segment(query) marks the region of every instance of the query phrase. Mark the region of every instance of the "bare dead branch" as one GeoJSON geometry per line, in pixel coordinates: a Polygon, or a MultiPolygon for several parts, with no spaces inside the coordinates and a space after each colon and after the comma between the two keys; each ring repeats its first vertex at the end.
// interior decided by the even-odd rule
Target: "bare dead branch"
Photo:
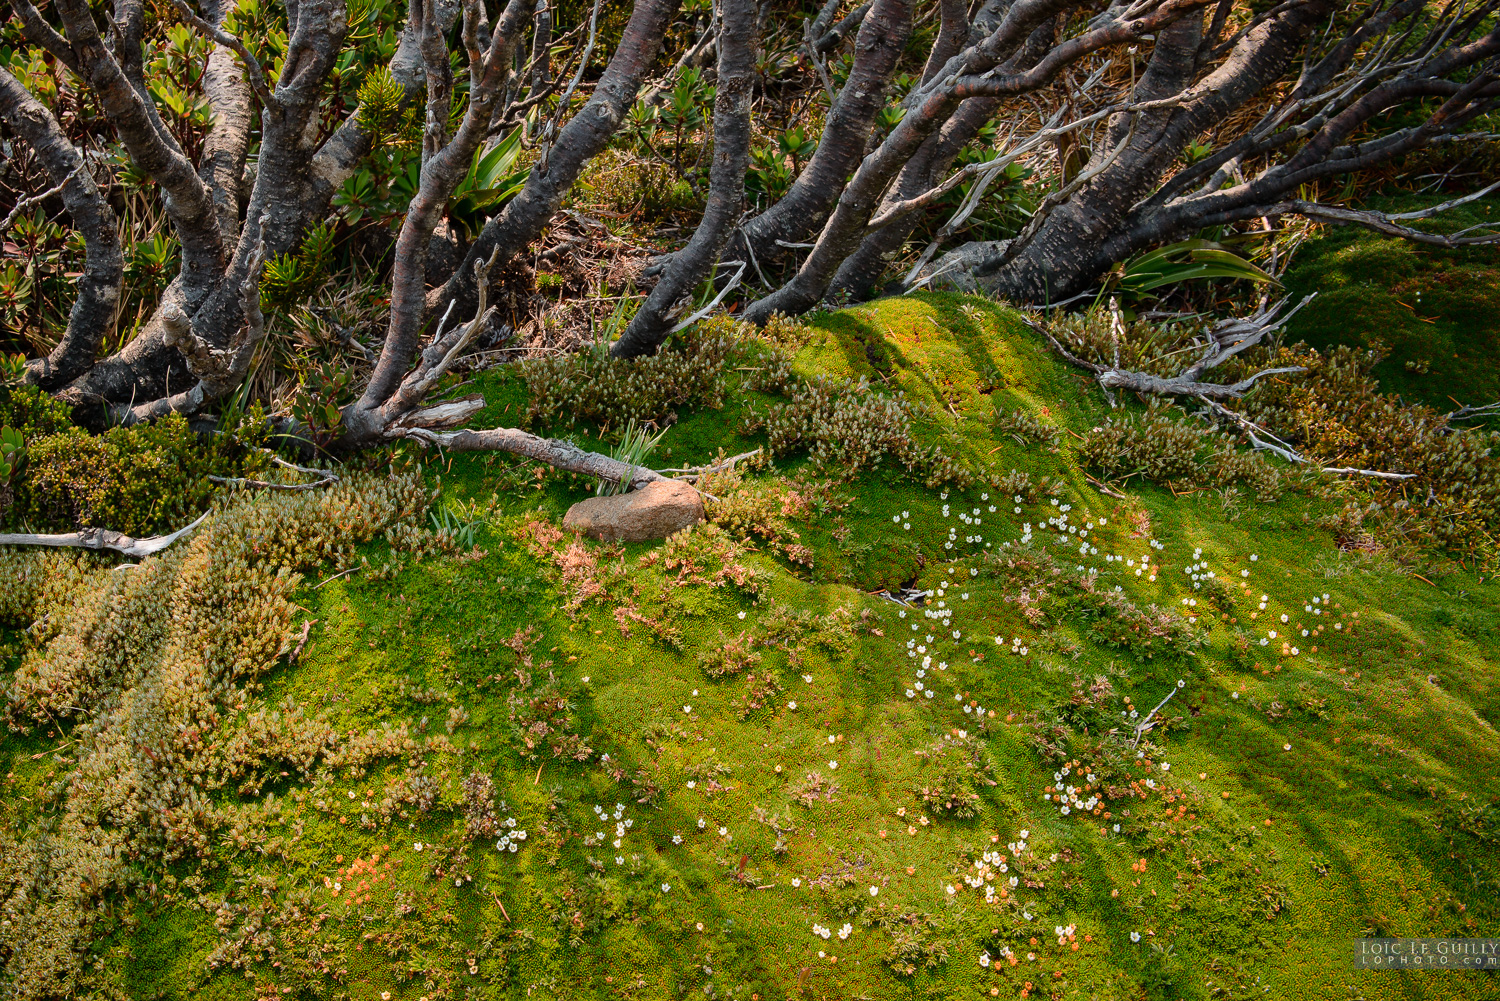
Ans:
{"type": "Polygon", "coordinates": [[[663,474],[678,474],[674,477],[690,482],[696,483],[699,477],[731,469],[739,462],[760,455],[764,449],[758,448],[732,456],[720,462],[704,466],[686,467],[656,470],[663,474]]]}
{"type": "Polygon", "coordinates": [[[388,431],[388,437],[410,439],[420,444],[457,452],[478,451],[502,451],[534,459],[563,470],[617,483],[623,482],[635,489],[647,483],[669,478],[645,467],[634,466],[595,452],[586,451],[565,440],[540,438],[519,429],[505,428],[478,431],[468,430],[437,432],[424,428],[398,428],[388,431]]]}
{"type": "MultiPolygon", "coordinates": [[[[556,139],[561,118],[571,103],[574,94],[586,70],[594,49],[597,39],[598,18],[601,0],[594,0],[589,23],[589,34],[575,73],[560,97],[556,111],[543,132],[542,141],[548,145],[556,139]]],[[[546,152],[544,148],[543,162],[546,158],[546,152]]]]}
{"type": "Polygon", "coordinates": [[[76,547],[94,550],[106,549],[120,552],[128,556],[145,557],[160,552],[201,524],[210,512],[205,512],[187,526],[167,535],[137,539],[112,530],[97,528],[86,528],[74,533],[56,534],[0,533],[0,546],[76,547]]]}
{"type": "Polygon", "coordinates": [[[528,100],[540,99],[551,92],[550,56],[553,28],[553,12],[547,0],[538,0],[533,18],[533,35],[530,60],[530,82],[528,100]]]}
{"type": "MultiPolygon", "coordinates": [[[[1296,214],[1321,222],[1357,225],[1379,233],[1433,246],[1452,248],[1500,243],[1500,229],[1490,228],[1499,224],[1486,223],[1452,234],[1433,233],[1403,225],[1396,221],[1401,216],[1370,210],[1355,209],[1300,200],[1292,200],[1273,205],[1266,214],[1296,214]],[[1469,236],[1475,228],[1483,231],[1469,236]]],[[[1500,187],[1498,182],[1472,194],[1422,212],[1402,214],[1409,218],[1427,218],[1436,213],[1474,200],[1500,187]]]]}
{"type": "Polygon", "coordinates": [[[276,483],[249,478],[209,476],[210,481],[224,485],[285,491],[301,491],[324,488],[342,482],[342,478],[332,470],[302,466],[288,461],[266,449],[274,465],[302,474],[314,477],[311,482],[300,484],[276,483]]]}
{"type": "Polygon", "coordinates": [[[1295,366],[1268,368],[1232,384],[1205,383],[1199,380],[1205,372],[1223,364],[1275,331],[1313,297],[1308,295],[1296,308],[1277,319],[1285,300],[1268,308],[1263,307],[1250,317],[1222,321],[1210,330],[1207,348],[1199,359],[1175,377],[1165,378],[1143,372],[1118,368],[1118,348],[1114,365],[1104,365],[1086,360],[1070,352],[1046,326],[1029,319],[1022,320],[1046,339],[1055,352],[1071,364],[1090,372],[1105,390],[1122,389],[1144,394],[1191,397],[1207,400],[1241,397],[1261,379],[1269,376],[1304,372],[1306,368],[1295,366]]]}
{"type": "Polygon", "coordinates": [[[1500,402],[1477,406],[1471,405],[1465,405],[1445,415],[1445,420],[1450,421],[1482,416],[1490,416],[1500,413],[1500,402]]]}
{"type": "Polygon", "coordinates": [[[20,216],[49,198],[59,194],[76,175],[85,168],[81,161],[62,181],[39,193],[18,199],[12,210],[4,219],[0,219],[0,236],[8,231],[20,216]]]}

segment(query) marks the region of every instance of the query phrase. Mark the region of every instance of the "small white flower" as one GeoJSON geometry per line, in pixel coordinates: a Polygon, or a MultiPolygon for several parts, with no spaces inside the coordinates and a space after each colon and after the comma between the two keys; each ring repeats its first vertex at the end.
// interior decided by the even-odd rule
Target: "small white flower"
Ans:
{"type": "Polygon", "coordinates": [[[413,843],[413,850],[418,852],[422,851],[424,846],[422,842],[418,841],[413,843]]]}
{"type": "Polygon", "coordinates": [[[791,881],[791,885],[795,888],[800,886],[802,881],[801,881],[800,877],[794,877],[791,881]]]}
{"type": "Polygon", "coordinates": [[[837,770],[838,766],[838,762],[835,760],[829,760],[828,767],[832,770],[837,770]]]}
{"type": "Polygon", "coordinates": [[[1130,940],[1134,943],[1138,943],[1141,938],[1139,931],[1132,931],[1130,934],[1130,940]]]}
{"type": "Polygon", "coordinates": [[[661,892],[666,893],[670,891],[670,885],[664,881],[661,885],[661,892]]]}
{"type": "Polygon", "coordinates": [[[869,889],[869,893],[872,898],[878,896],[879,888],[875,886],[871,886],[869,889]]]}

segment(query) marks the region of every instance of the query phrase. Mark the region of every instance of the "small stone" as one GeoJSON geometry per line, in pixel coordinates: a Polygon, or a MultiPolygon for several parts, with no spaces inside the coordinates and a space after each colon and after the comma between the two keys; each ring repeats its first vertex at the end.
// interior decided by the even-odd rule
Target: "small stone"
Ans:
{"type": "Polygon", "coordinates": [[[600,541],[641,541],[662,539],[705,519],[702,500],[694,487],[682,480],[653,481],[634,491],[621,495],[589,498],[572,505],[564,517],[563,525],[600,541]]]}

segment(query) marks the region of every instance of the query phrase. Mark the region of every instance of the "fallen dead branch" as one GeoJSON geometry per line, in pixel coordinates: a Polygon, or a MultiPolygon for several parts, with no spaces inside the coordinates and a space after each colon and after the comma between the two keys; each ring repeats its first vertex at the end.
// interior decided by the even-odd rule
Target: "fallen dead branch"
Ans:
{"type": "Polygon", "coordinates": [[[1172,378],[1164,378],[1147,373],[1119,368],[1118,364],[1106,366],[1085,360],[1072,353],[1054,336],[1049,328],[1029,319],[1023,321],[1042,334],[1056,352],[1071,364],[1090,372],[1105,390],[1122,389],[1142,393],[1210,398],[1239,398],[1260,379],[1271,375],[1300,373],[1306,370],[1297,366],[1265,369],[1233,384],[1221,384],[1202,381],[1203,375],[1263,341],[1268,335],[1282,328],[1315,294],[1304,297],[1298,305],[1277,319],[1286,299],[1268,307],[1263,305],[1250,317],[1222,320],[1208,331],[1208,343],[1199,359],[1172,378]]]}
{"type": "MultiPolygon", "coordinates": [[[[1306,464],[1310,461],[1289,444],[1266,429],[1233,410],[1213,400],[1200,397],[1200,401],[1211,411],[1237,425],[1245,434],[1253,449],[1269,451],[1294,464],[1306,464]]],[[[1417,478],[1415,474],[1390,472],[1347,467],[1320,467],[1322,472],[1337,475],[1358,475],[1399,481],[1417,478]]]]}
{"type": "Polygon", "coordinates": [[[97,528],[86,528],[73,533],[57,534],[0,533],[0,545],[63,547],[77,547],[95,550],[114,550],[129,556],[140,557],[150,556],[165,549],[199,525],[209,515],[205,512],[187,526],[167,535],[137,539],[112,530],[97,528]]]}
{"type": "Polygon", "coordinates": [[[656,471],[663,474],[680,474],[675,477],[691,483],[696,483],[701,476],[724,471],[732,468],[740,461],[760,455],[764,449],[758,448],[727,458],[721,462],[705,466],[674,468],[660,470],[656,471]]]}
{"type": "Polygon", "coordinates": [[[388,437],[410,439],[424,446],[432,446],[455,452],[498,451],[525,456],[563,470],[617,483],[626,483],[631,490],[650,482],[670,479],[655,470],[626,463],[603,454],[582,449],[568,441],[539,437],[513,427],[482,430],[433,431],[429,428],[396,426],[387,432],[388,437]]]}
{"type": "Polygon", "coordinates": [[[287,461],[277,456],[273,456],[273,462],[277,465],[301,473],[316,477],[314,481],[298,484],[277,483],[245,477],[224,477],[213,475],[206,477],[212,482],[222,485],[254,489],[264,489],[286,491],[303,491],[323,488],[341,482],[341,478],[333,471],[301,466],[287,461]]]}
{"type": "MultiPolygon", "coordinates": [[[[1066,361],[1093,374],[1114,406],[1111,390],[1120,389],[1146,394],[1197,398],[1212,413],[1236,425],[1245,435],[1253,449],[1270,451],[1291,463],[1306,464],[1309,460],[1273,433],[1218,401],[1242,397],[1262,377],[1305,372],[1302,366],[1289,366],[1264,369],[1230,385],[1202,381],[1203,375],[1263,341],[1268,334],[1280,329],[1317,294],[1304,297],[1293,309],[1281,314],[1286,299],[1269,306],[1263,304],[1252,316],[1222,320],[1208,331],[1208,342],[1199,358],[1172,378],[1119,368],[1117,349],[1115,365],[1104,365],[1083,359],[1069,351],[1045,325],[1023,317],[1023,321],[1046,339],[1053,350],[1066,361]]],[[[1321,467],[1323,472],[1338,475],[1358,475],[1393,480],[1415,479],[1415,474],[1342,467],[1321,467]]]]}

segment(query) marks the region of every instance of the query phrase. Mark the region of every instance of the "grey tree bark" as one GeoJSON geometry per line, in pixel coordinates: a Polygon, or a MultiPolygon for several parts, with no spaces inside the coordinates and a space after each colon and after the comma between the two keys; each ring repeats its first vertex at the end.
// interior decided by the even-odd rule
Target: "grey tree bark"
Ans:
{"type": "Polygon", "coordinates": [[[720,0],[720,18],[714,122],[714,149],[707,203],[700,224],[684,249],[678,252],[611,351],[619,359],[653,353],[671,331],[678,305],[710,274],[744,204],[744,177],[748,168],[759,14],[755,0],[720,0]]]}
{"type": "MultiPolygon", "coordinates": [[[[673,311],[725,250],[754,269],[817,232],[816,241],[789,282],[743,311],[753,321],[873,293],[886,266],[945,193],[1062,137],[1088,155],[1066,163],[1030,221],[1010,240],[957,246],[919,277],[1027,302],[1055,301],[1083,292],[1114,264],[1158,243],[1268,214],[1298,214],[1451,246],[1500,241],[1500,227],[1482,227],[1446,237],[1410,225],[1466,198],[1417,213],[1389,214],[1308,200],[1302,187],[1440,143],[1455,142],[1500,103],[1500,0],[1434,10],[1423,0],[1287,0],[1249,12],[1227,0],[986,0],[969,11],[959,0],[869,0],[835,23],[840,4],[829,0],[806,27],[805,50],[820,57],[852,35],[856,49],[848,83],[834,99],[818,149],[783,200],[738,229],[751,128],[755,31],[770,8],[748,0],[722,0],[722,24],[712,32],[719,65],[710,196],[704,216],[615,350],[625,357],[653,350],[674,319],[673,311]],[[874,134],[903,54],[922,3],[939,27],[890,135],[874,134]],[[955,158],[996,115],[1013,123],[992,160],[951,171],[955,158]],[[1019,125],[1018,107],[1052,102],[1041,129],[1019,125]],[[1130,84],[1103,72],[1104,61],[1129,58],[1130,84]],[[1422,107],[1416,118],[1393,125],[1390,110],[1422,107]],[[1245,128],[1246,107],[1265,110],[1245,128]]],[[[324,91],[345,43],[342,0],[302,0],[288,7],[286,57],[274,81],[224,26],[228,0],[174,1],[184,19],[213,42],[202,89],[215,114],[199,163],[192,162],[162,120],[147,86],[141,46],[146,20],[142,0],[113,0],[109,45],[84,0],[58,0],[44,16],[30,0],[9,0],[24,37],[78,75],[136,167],[156,185],[182,250],[181,269],[142,331],[114,356],[97,358],[120,296],[121,252],[110,207],[55,119],[15,78],[0,71],[0,117],[36,157],[84,237],[87,258],[66,332],[54,351],[28,363],[27,378],[84,407],[101,425],[204,412],[242,382],[264,329],[257,288],[265,260],[294,249],[369,151],[373,139],[355,111],[321,142],[324,91]],[[243,191],[250,148],[257,148],[254,186],[243,191]]],[[[550,94],[546,54],[552,35],[550,7],[512,0],[491,28],[480,0],[416,0],[389,69],[427,113],[420,181],[398,237],[389,322],[373,375],[358,401],[345,409],[338,448],[355,449],[400,436],[446,433],[480,409],[475,399],[426,402],[459,356],[492,321],[490,282],[550,223],[587,161],[608,145],[652,70],[678,0],[636,0],[618,46],[589,98],[564,126],[571,85],[522,191],[485,225],[458,271],[430,293],[428,248],[457,184],[494,128],[550,94]],[[466,114],[450,136],[455,64],[469,72],[466,114]],[[518,78],[516,54],[529,31],[531,78],[518,78]],[[447,43],[459,16],[464,53],[455,61],[447,43]]],[[[921,263],[958,229],[942,227],[921,263]]]]}
{"type": "Polygon", "coordinates": [[[85,245],[85,269],[76,284],[77,292],[64,336],[46,357],[28,361],[26,379],[49,391],[61,388],[93,365],[105,335],[113,330],[123,280],[124,264],[114,212],[99,189],[85,162],[49,109],[29,93],[9,72],[0,68],[0,115],[14,132],[35,151],[54,186],[60,186],[64,203],[85,245]]]}
{"type": "Polygon", "coordinates": [[[875,0],[860,10],[861,18],[855,45],[855,59],[848,79],[829,114],[816,151],[785,196],[766,211],[745,223],[736,233],[728,253],[733,257],[764,263],[787,256],[785,244],[801,242],[818,230],[839,197],[845,182],[863,157],[878,115],[885,105],[887,89],[912,30],[913,0],[875,0]]]}
{"type": "Polygon", "coordinates": [[[474,264],[492,259],[502,267],[536,239],[553,217],[587,161],[603,150],[628,112],[660,48],[671,19],[681,0],[637,0],[615,53],[589,100],[548,145],[528,178],[523,190],[487,223],[466,254],[463,263],[441,291],[430,299],[430,313],[440,315],[452,306],[460,316],[472,315],[480,295],[474,281],[474,264]]]}

